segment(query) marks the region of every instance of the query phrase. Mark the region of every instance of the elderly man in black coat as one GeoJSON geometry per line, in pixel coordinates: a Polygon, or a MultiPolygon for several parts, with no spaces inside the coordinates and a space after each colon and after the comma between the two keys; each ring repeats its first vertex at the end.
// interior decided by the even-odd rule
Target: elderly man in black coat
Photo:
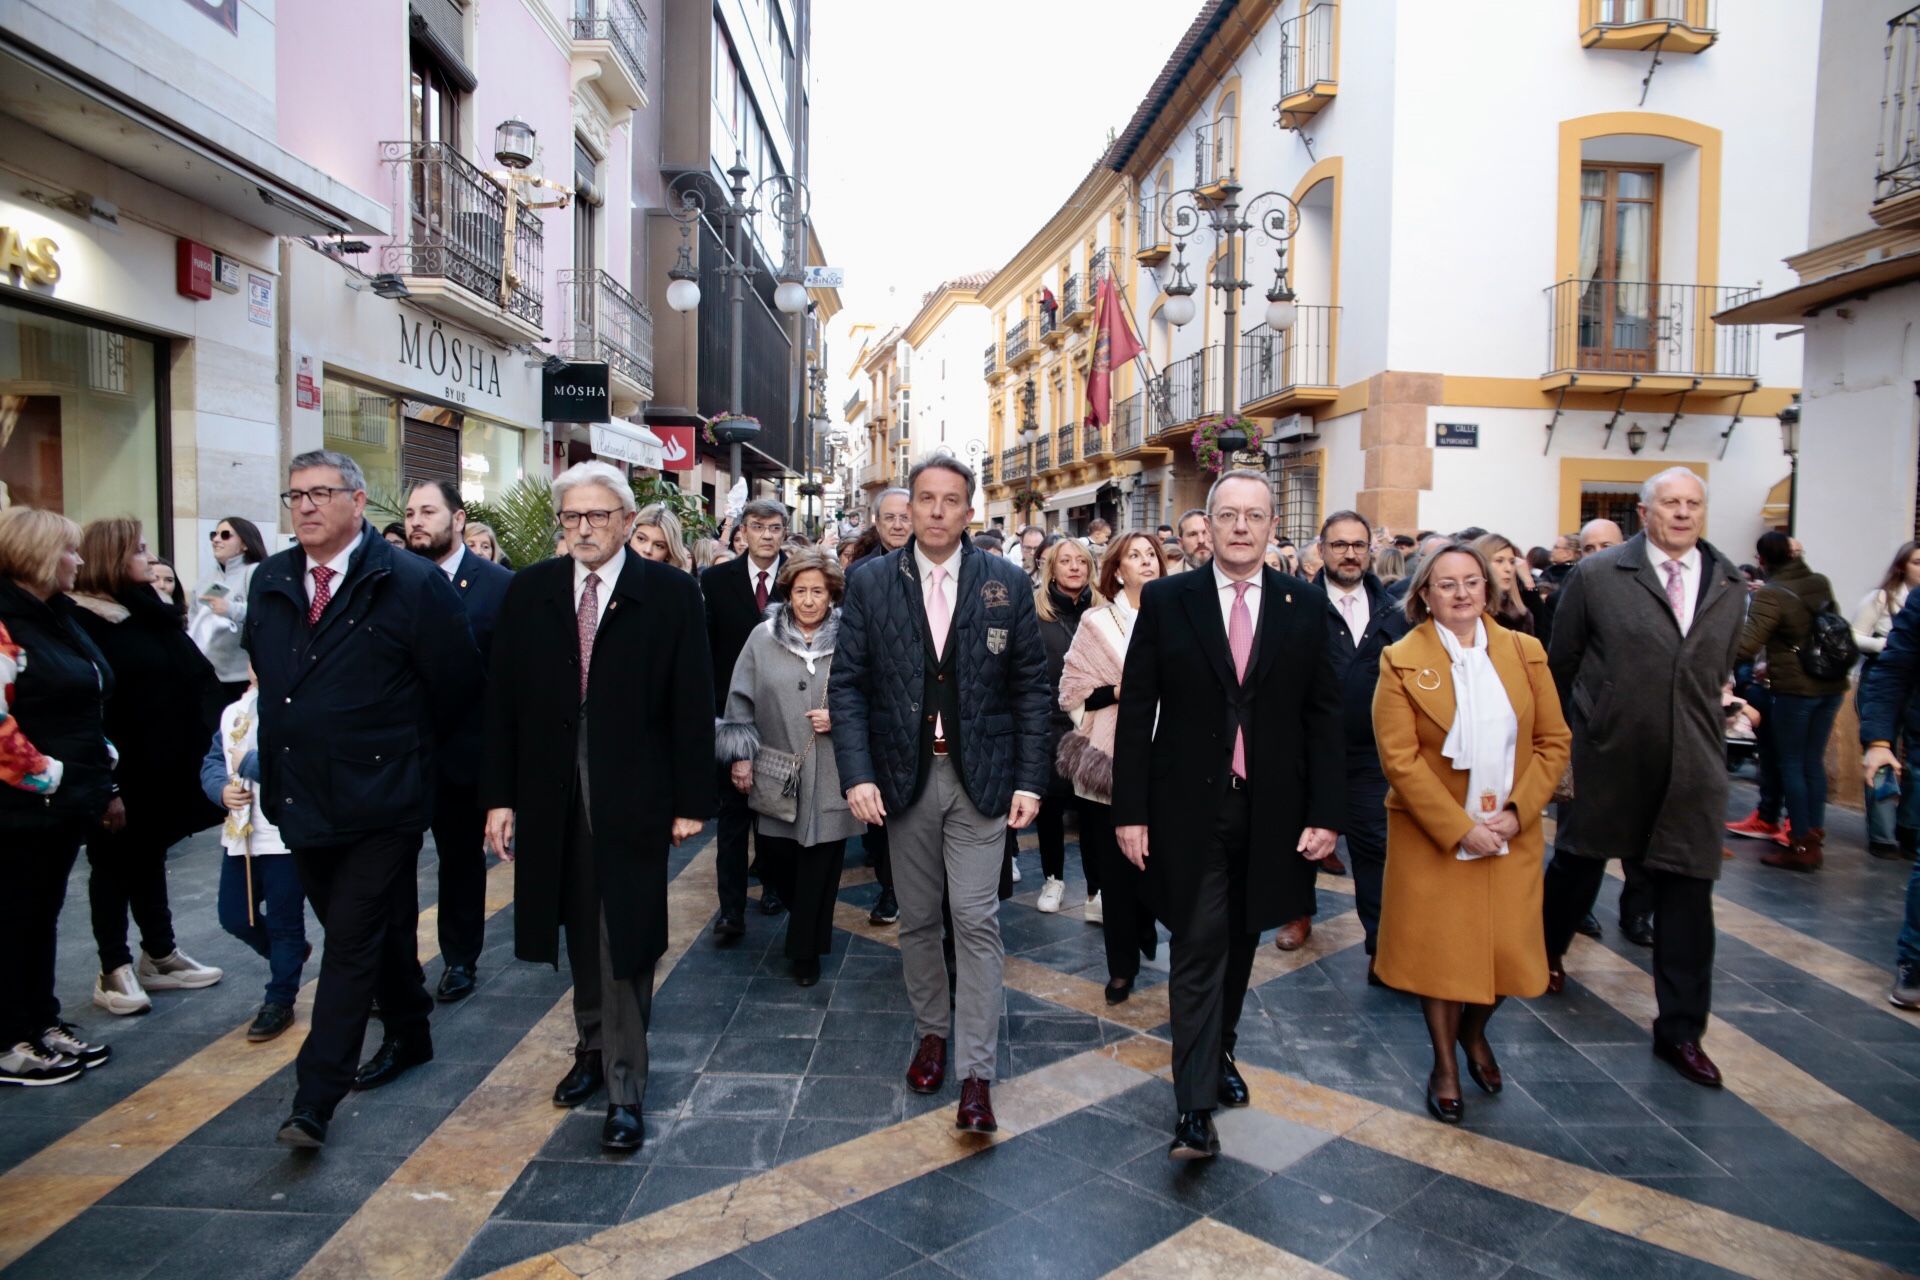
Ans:
{"type": "Polygon", "coordinates": [[[365,519],[365,481],[357,462],[324,449],[294,457],[283,502],[291,512],[299,546],[269,557],[255,572],[243,638],[259,683],[263,806],[291,852],[304,890],[326,933],[310,1032],[297,1057],[299,1086],[278,1140],[295,1148],[323,1146],[333,1111],[349,1089],[373,1088],[433,1056],[427,1020],[432,1005],[417,956],[417,857],[432,815],[437,755],[480,690],[482,673],[467,617],[453,588],[430,562],[393,548],[365,519]],[[378,1053],[354,1071],[372,1002],[377,996],[386,1033],[378,1053]]]}
{"type": "Polygon", "coordinates": [[[569,534],[569,553],[516,573],[494,636],[481,788],[490,846],[515,862],[515,951],[519,959],[558,965],[557,933],[564,929],[574,987],[575,1063],[553,1093],[556,1106],[576,1107],[605,1084],[608,1100],[602,1147],[621,1154],[640,1148],[654,969],[668,942],[667,895],[669,848],[697,834],[716,809],[712,676],[700,589],[689,574],[625,550],[636,512],[632,491],[621,474],[603,462],[584,462],[563,472],[552,485],[559,521],[569,534]]]}
{"type": "Polygon", "coordinates": [[[1122,854],[1147,873],[1148,890],[1172,934],[1169,987],[1178,1116],[1171,1157],[1204,1160],[1220,1150],[1210,1117],[1216,1106],[1244,1107],[1251,1099],[1231,1054],[1260,932],[1312,913],[1316,864],[1332,853],[1346,814],[1342,693],[1329,652],[1327,594],[1306,582],[1264,567],[1262,558],[1274,520],[1272,492],[1258,472],[1228,472],[1213,485],[1207,511],[1212,557],[1191,572],[1147,584],[1126,657],[1116,735],[1113,814],[1122,854]]]}

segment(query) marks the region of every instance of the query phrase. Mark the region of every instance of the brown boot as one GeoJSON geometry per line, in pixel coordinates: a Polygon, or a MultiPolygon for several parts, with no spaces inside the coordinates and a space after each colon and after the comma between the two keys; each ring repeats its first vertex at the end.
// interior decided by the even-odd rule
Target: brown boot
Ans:
{"type": "Polygon", "coordinates": [[[1799,872],[1814,872],[1823,866],[1823,847],[1824,831],[1812,830],[1804,834],[1793,836],[1789,847],[1763,856],[1759,860],[1763,865],[1799,872]]]}

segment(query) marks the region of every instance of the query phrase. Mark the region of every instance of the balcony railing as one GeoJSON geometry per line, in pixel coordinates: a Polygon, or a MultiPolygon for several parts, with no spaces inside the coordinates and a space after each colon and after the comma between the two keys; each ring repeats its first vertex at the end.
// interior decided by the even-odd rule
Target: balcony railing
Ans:
{"type": "Polygon", "coordinates": [[[1881,112],[1881,133],[1875,152],[1876,172],[1875,203],[1890,201],[1920,190],[1920,5],[1892,19],[1888,24],[1881,112]]]}
{"type": "Polygon", "coordinates": [[[980,464],[980,483],[982,487],[989,486],[996,483],[995,471],[997,459],[991,453],[982,457],[980,464]]]}
{"type": "Polygon", "coordinates": [[[1112,256],[1109,248],[1101,248],[1096,251],[1090,260],[1084,284],[1088,306],[1098,302],[1098,286],[1101,281],[1112,276],[1112,256]]]}
{"type": "Polygon", "coordinates": [[[985,349],[984,366],[984,372],[986,376],[991,376],[1000,370],[999,356],[999,347],[997,343],[989,343],[985,349]]]}
{"type": "Polygon", "coordinates": [[[1036,472],[1043,472],[1052,468],[1052,434],[1042,430],[1038,441],[1034,448],[1035,459],[1034,468],[1036,472]]]}
{"type": "Polygon", "coordinates": [[[1068,277],[1063,286],[1062,295],[1064,314],[1069,323],[1078,323],[1091,312],[1093,295],[1084,274],[1077,273],[1068,277]]]}
{"type": "Polygon", "coordinates": [[[1137,252],[1142,257],[1164,258],[1170,251],[1169,236],[1160,218],[1167,199],[1166,194],[1148,191],[1140,193],[1137,209],[1137,252]]]}
{"type": "Polygon", "coordinates": [[[1059,325],[1057,307],[1053,312],[1042,308],[1035,319],[1038,327],[1038,337],[1043,340],[1057,329],[1059,325]]]}
{"type": "Polygon", "coordinates": [[[1222,370],[1221,348],[1217,343],[1173,364],[1154,383],[1154,402],[1151,408],[1154,433],[1178,429],[1198,419],[1220,411],[1223,403],[1220,386],[1222,370]]]}
{"type": "Polygon", "coordinates": [[[1758,288],[1607,280],[1567,280],[1545,289],[1549,327],[1548,374],[1572,371],[1602,371],[1675,376],[1753,378],[1757,376],[1758,331],[1752,326],[1717,324],[1713,315],[1754,299],[1758,288]]]}
{"type": "Polygon", "coordinates": [[[1106,453],[1105,440],[1105,429],[1098,424],[1088,423],[1082,427],[1080,456],[1084,460],[1089,460],[1106,453]]]}
{"type": "Polygon", "coordinates": [[[1031,348],[1030,325],[1028,320],[1024,319],[1015,322],[1010,322],[1006,329],[1004,346],[1007,363],[1011,366],[1024,357],[1031,348]]]}
{"type": "Polygon", "coordinates": [[[382,142],[383,160],[394,166],[396,182],[404,185],[408,216],[392,242],[381,248],[381,270],[409,276],[442,277],[496,306],[501,305],[503,275],[506,282],[506,311],[537,327],[543,322],[542,277],[543,222],[538,214],[522,205],[517,212],[513,258],[509,272],[505,259],[507,191],[447,143],[382,142]]]}
{"type": "Polygon", "coordinates": [[[1335,386],[1332,352],[1337,335],[1340,307],[1299,305],[1293,326],[1278,334],[1263,324],[1247,331],[1242,340],[1238,381],[1240,404],[1246,405],[1298,388],[1321,388],[1335,386]]]}
{"type": "Polygon", "coordinates": [[[866,403],[866,392],[857,390],[850,395],[843,408],[843,416],[848,419],[852,418],[861,406],[866,403]]]}
{"type": "Polygon", "coordinates": [[[1280,101],[1311,92],[1317,85],[1335,83],[1334,50],[1334,29],[1335,3],[1316,3],[1304,13],[1282,23],[1280,30],[1280,101]]]}
{"type": "Polygon", "coordinates": [[[1078,427],[1070,425],[1061,427],[1057,430],[1054,451],[1057,465],[1065,467],[1075,462],[1078,427]]]}
{"type": "Polygon", "coordinates": [[[568,269],[556,274],[569,319],[569,331],[561,342],[562,354],[577,360],[606,361],[616,375],[644,389],[649,396],[653,386],[653,321],[647,308],[632,297],[629,291],[603,270],[584,272],[568,269]]]}
{"type": "Polygon", "coordinates": [[[616,57],[642,89],[646,86],[647,21],[644,12],[629,0],[598,0],[599,16],[575,16],[571,21],[571,35],[574,40],[605,40],[610,44],[616,57]]]}
{"type": "Polygon", "coordinates": [[[1023,445],[1003,450],[1000,456],[1000,473],[1001,483],[1011,483],[1027,477],[1027,447],[1023,445]]]}
{"type": "Polygon", "coordinates": [[[1236,116],[1225,115],[1210,123],[1196,128],[1195,171],[1194,187],[1204,189],[1226,181],[1236,173],[1236,116]]]}

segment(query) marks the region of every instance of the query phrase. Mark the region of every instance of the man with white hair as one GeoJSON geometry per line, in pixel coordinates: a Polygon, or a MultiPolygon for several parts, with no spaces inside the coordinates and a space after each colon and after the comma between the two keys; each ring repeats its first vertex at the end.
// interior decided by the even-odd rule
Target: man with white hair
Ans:
{"type": "Polygon", "coordinates": [[[589,461],[565,470],[552,484],[557,521],[568,534],[568,555],[529,566],[515,574],[494,633],[481,786],[489,846],[515,865],[515,953],[519,959],[557,965],[557,934],[564,929],[572,977],[576,1038],[574,1065],[553,1091],[554,1105],[570,1108],[585,1102],[605,1083],[608,1103],[601,1144],[608,1151],[627,1154],[641,1147],[654,967],[668,944],[667,892],[669,848],[695,836],[716,810],[711,662],[700,589],[691,575],[625,551],[637,508],[627,480],[604,462],[589,461]]]}
{"type": "Polygon", "coordinates": [[[1583,557],[1560,594],[1549,659],[1573,733],[1573,774],[1577,797],[1566,839],[1546,874],[1543,911],[1551,991],[1565,981],[1561,959],[1583,914],[1591,908],[1610,857],[1639,867],[1653,911],[1653,973],[1658,1012],[1653,1024],[1653,1052],[1691,1082],[1719,1088],[1722,1075],[1701,1046],[1710,1005],[1714,939],[1712,889],[1722,867],[1722,830],[1728,790],[1721,697],[1745,623],[1747,594],[1738,568],[1703,539],[1707,494],[1701,477],[1685,467],[1672,467],[1646,480],[1638,507],[1643,531],[1614,548],[1583,557]]]}

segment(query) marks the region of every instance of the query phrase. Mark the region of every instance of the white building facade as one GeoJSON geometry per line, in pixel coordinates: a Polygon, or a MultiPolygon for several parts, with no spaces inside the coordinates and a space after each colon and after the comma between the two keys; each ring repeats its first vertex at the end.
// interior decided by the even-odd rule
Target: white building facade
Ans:
{"type": "MultiPolygon", "coordinates": [[[[980,351],[991,339],[991,318],[978,293],[993,278],[990,271],[945,281],[925,296],[920,309],[903,331],[895,366],[904,372],[899,379],[901,397],[896,412],[903,429],[908,465],[943,453],[969,464],[978,479],[988,450],[987,389],[981,377],[980,351]]],[[[976,492],[976,519],[985,511],[983,501],[976,492]]]]}

